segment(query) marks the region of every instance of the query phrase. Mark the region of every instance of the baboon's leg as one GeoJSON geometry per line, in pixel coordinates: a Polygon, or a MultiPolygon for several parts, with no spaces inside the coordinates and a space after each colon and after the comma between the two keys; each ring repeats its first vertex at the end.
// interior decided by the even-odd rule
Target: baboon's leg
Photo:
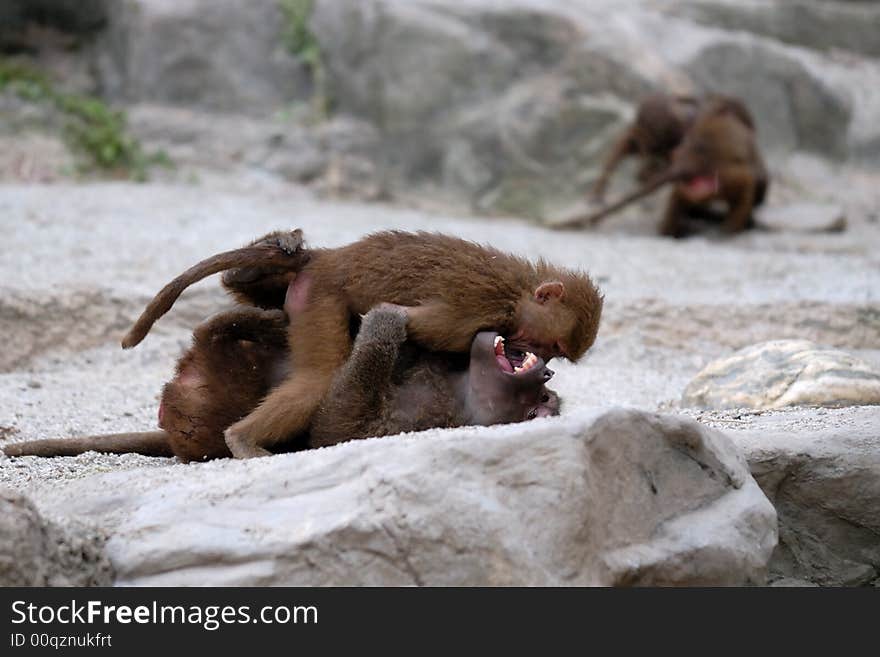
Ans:
{"type": "Polygon", "coordinates": [[[722,182],[722,188],[729,205],[728,215],[722,224],[722,229],[725,233],[732,234],[738,233],[746,229],[750,222],[754,205],[755,191],[755,181],[749,168],[743,167],[739,171],[726,175],[722,182]]]}
{"type": "Polygon", "coordinates": [[[289,342],[293,356],[293,373],[289,378],[277,386],[253,412],[227,429],[225,433],[226,442],[235,457],[244,458],[269,455],[268,448],[291,439],[306,431],[316,410],[330,386],[334,373],[346,361],[351,349],[351,339],[348,331],[349,315],[347,305],[337,296],[325,296],[311,299],[306,307],[290,319],[289,342]]]}

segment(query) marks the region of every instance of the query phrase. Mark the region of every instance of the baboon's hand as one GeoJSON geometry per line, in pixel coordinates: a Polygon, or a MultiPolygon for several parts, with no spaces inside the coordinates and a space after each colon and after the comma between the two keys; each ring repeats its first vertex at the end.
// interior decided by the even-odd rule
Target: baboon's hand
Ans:
{"type": "Polygon", "coordinates": [[[407,329],[408,315],[406,307],[389,303],[381,303],[366,314],[363,318],[356,342],[380,342],[390,344],[399,344],[407,340],[407,329]]]}

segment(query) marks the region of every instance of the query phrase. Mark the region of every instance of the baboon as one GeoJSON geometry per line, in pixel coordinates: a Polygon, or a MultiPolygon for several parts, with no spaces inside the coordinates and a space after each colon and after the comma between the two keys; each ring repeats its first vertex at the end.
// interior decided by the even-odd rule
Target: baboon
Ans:
{"type": "Polygon", "coordinates": [[[698,98],[682,95],[673,95],[658,93],[644,98],[638,105],[636,116],[632,124],[627,127],[614,144],[605,162],[601,173],[592,190],[592,196],[595,201],[603,201],[607,186],[612,175],[623,159],[629,156],[637,156],[642,160],[637,179],[643,183],[668,167],[673,150],[677,147],[695,119],[699,105],[698,98]]]}
{"type": "MultiPolygon", "coordinates": [[[[290,375],[267,395],[252,413],[225,430],[226,442],[234,456],[244,458],[270,454],[269,449],[305,433],[335,374],[349,356],[352,343],[348,327],[351,315],[364,314],[381,302],[406,306],[408,337],[429,351],[468,353],[477,332],[494,331],[501,335],[504,354],[515,371],[533,362],[559,356],[577,361],[594,342],[602,306],[602,296],[587,274],[551,266],[542,260],[535,264],[503,252],[449,236],[423,232],[387,231],[373,234],[347,246],[331,249],[293,249],[304,258],[303,266],[296,265],[295,283],[286,289],[284,305],[289,317],[288,343],[291,355],[290,375]]],[[[166,307],[165,296],[172,283],[159,294],[122,342],[124,347],[136,346],[159,316],[154,309],[166,307]]],[[[187,281],[193,281],[198,265],[189,271],[187,281]]],[[[238,289],[239,296],[247,300],[248,294],[238,289]]],[[[279,238],[277,234],[268,237],[270,242],[279,238]]]]}
{"type": "Polygon", "coordinates": [[[724,201],[728,207],[721,228],[729,234],[739,232],[752,226],[752,210],[765,200],[769,182],[767,170],[757,146],[753,121],[740,101],[718,96],[706,101],[681,143],[674,151],[670,166],[633,193],[593,214],[575,218],[553,227],[564,228],[597,224],[600,220],[669,183],[674,184],[659,231],[663,235],[680,237],[685,234],[685,219],[688,213],[709,210],[714,201],[724,201]]]}
{"type": "Polygon", "coordinates": [[[624,157],[637,156],[642,160],[637,176],[639,182],[646,182],[667,169],[671,162],[673,152],[693,125],[701,110],[713,103],[723,102],[749,127],[754,130],[753,118],[743,103],[736,98],[718,95],[711,95],[700,98],[689,96],[658,93],[644,98],[639,104],[634,122],[625,129],[612,148],[591,193],[593,200],[602,203],[610,178],[624,157]]]}
{"type": "MultiPolygon", "coordinates": [[[[405,310],[385,305],[370,311],[363,319],[350,357],[336,375],[314,418],[310,432],[284,447],[285,451],[330,445],[347,440],[431,428],[516,422],[559,413],[558,395],[543,385],[553,374],[540,359],[518,373],[512,373],[497,334],[482,332],[474,338],[469,356],[428,352],[407,341],[405,310]]],[[[252,410],[269,391],[288,376],[287,319],[282,311],[243,307],[214,317],[194,330],[193,345],[178,361],[175,377],[164,386],[159,413],[159,431],[116,434],[18,443],[5,447],[6,455],[66,456],[95,451],[177,457],[185,462],[232,456],[222,436],[225,429],[252,410]]]]}

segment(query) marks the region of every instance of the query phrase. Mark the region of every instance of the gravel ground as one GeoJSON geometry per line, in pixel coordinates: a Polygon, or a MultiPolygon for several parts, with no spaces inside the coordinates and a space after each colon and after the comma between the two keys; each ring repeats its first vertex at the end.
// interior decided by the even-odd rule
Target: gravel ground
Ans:
{"type": "MultiPolygon", "coordinates": [[[[726,241],[706,236],[676,241],[604,227],[600,232],[560,233],[514,220],[455,217],[379,205],[320,201],[301,189],[250,180],[217,180],[194,185],[140,185],[124,183],[40,186],[0,186],[0,218],[7,236],[0,249],[0,327],[6,343],[0,355],[0,442],[154,428],[158,395],[195,323],[227,305],[216,280],[205,281],[186,294],[137,349],[123,353],[117,341],[148,300],[166,281],[203,256],[238,245],[275,228],[302,227],[311,244],[335,246],[382,228],[440,230],[531,257],[544,256],[560,264],[589,270],[606,293],[606,309],[599,337],[590,355],[579,366],[557,363],[553,385],[563,397],[565,414],[591,407],[623,406],[678,411],[677,400],[688,381],[710,360],[760,340],[800,337],[855,351],[880,367],[880,227],[869,213],[851,216],[848,230],[838,234],[749,233],[726,241]]],[[[89,454],[78,457],[45,460],[0,458],[0,483],[31,492],[36,499],[55,482],[131,468],[185,468],[170,459],[89,454]]],[[[805,432],[842,426],[863,415],[842,411],[798,409],[773,412],[774,423],[805,432]]],[[[734,432],[760,426],[760,414],[685,412],[734,432]]],[[[876,185],[859,188],[859,207],[879,207],[876,185]]]]}

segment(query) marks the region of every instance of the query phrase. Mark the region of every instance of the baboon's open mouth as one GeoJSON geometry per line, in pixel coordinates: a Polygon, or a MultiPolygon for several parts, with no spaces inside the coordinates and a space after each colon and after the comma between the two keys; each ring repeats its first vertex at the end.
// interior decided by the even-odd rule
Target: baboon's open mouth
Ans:
{"type": "Polygon", "coordinates": [[[512,374],[522,374],[532,369],[542,362],[536,355],[530,352],[508,347],[503,337],[499,335],[494,338],[494,351],[497,363],[504,372],[512,374]]]}

